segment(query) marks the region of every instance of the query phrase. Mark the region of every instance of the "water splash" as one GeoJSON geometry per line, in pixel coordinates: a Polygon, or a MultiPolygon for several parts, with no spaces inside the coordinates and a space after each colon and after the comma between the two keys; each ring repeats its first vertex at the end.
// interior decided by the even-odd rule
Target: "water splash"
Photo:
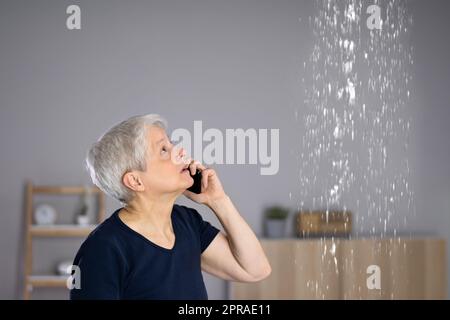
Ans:
{"type": "Polygon", "coordinates": [[[413,62],[411,46],[406,45],[412,23],[405,0],[400,0],[378,3],[385,11],[382,30],[368,30],[366,23],[366,2],[353,0],[315,0],[317,16],[309,18],[315,41],[309,60],[304,64],[305,74],[311,78],[304,78],[306,112],[302,120],[305,132],[302,139],[299,161],[300,197],[299,207],[302,212],[311,209],[322,209],[328,211],[334,209],[349,210],[354,213],[356,235],[368,234],[375,236],[396,235],[397,231],[405,228],[406,216],[415,215],[412,190],[409,183],[410,167],[407,153],[410,122],[407,109],[410,96],[411,76],[408,69],[413,62]]]}

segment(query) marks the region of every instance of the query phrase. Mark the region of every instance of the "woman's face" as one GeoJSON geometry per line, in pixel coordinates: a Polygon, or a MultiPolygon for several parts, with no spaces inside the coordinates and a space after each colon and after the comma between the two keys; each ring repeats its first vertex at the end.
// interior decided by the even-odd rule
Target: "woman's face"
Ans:
{"type": "Polygon", "coordinates": [[[145,187],[145,191],[153,194],[170,193],[177,192],[181,193],[193,185],[193,179],[190,175],[188,170],[183,170],[189,162],[189,159],[182,159],[186,154],[184,148],[176,148],[171,142],[164,129],[156,126],[151,126],[147,131],[147,140],[148,146],[146,158],[147,164],[147,170],[141,174],[145,187]]]}

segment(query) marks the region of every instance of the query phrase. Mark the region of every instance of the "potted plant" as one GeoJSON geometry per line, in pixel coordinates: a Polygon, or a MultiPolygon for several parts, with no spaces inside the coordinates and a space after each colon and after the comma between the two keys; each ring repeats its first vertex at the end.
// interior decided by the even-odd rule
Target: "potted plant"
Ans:
{"type": "Polygon", "coordinates": [[[281,206],[272,206],[265,209],[265,217],[266,235],[270,238],[281,238],[285,236],[286,225],[286,221],[290,210],[281,206]]]}

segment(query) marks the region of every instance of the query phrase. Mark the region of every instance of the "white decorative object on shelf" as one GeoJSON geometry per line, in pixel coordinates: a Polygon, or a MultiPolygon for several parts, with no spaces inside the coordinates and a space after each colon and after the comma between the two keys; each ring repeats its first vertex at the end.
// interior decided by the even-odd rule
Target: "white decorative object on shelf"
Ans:
{"type": "Polygon", "coordinates": [[[57,274],[62,276],[65,275],[70,275],[70,273],[68,271],[70,266],[72,266],[72,261],[63,261],[59,263],[58,262],[57,269],[57,274]]]}
{"type": "Polygon", "coordinates": [[[76,223],[81,226],[85,226],[90,224],[91,220],[90,213],[92,205],[88,201],[91,200],[91,191],[89,186],[85,186],[84,188],[84,192],[81,197],[79,207],[76,214],[76,223]]]}
{"type": "Polygon", "coordinates": [[[77,224],[81,226],[86,226],[90,224],[90,220],[89,216],[85,215],[78,215],[77,218],[77,224]]]}
{"type": "Polygon", "coordinates": [[[41,204],[35,209],[34,214],[35,223],[38,225],[51,225],[55,224],[57,216],[56,210],[51,206],[47,204],[41,204]]]}

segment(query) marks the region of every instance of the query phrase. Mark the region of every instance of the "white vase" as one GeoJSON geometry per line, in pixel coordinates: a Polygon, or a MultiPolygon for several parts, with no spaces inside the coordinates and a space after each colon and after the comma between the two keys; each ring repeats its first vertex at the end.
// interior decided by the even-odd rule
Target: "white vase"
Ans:
{"type": "Polygon", "coordinates": [[[78,215],[77,218],[77,224],[79,225],[83,225],[83,226],[91,224],[90,223],[90,219],[88,215],[78,215]]]}

